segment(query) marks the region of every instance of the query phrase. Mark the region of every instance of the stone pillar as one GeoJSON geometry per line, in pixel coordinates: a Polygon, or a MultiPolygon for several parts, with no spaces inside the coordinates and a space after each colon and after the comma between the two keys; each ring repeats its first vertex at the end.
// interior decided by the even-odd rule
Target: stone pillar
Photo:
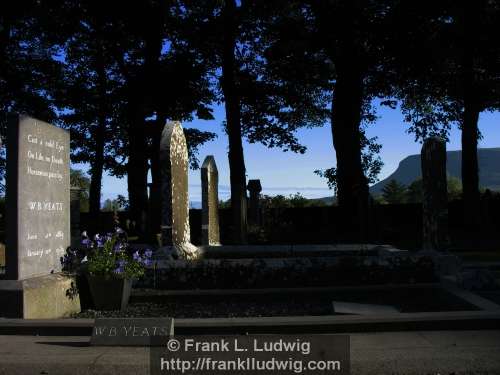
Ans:
{"type": "Polygon", "coordinates": [[[219,220],[218,203],[218,170],[213,156],[211,154],[205,158],[201,168],[202,203],[202,244],[211,246],[220,245],[219,220]]]}
{"type": "Polygon", "coordinates": [[[421,152],[421,162],[423,185],[423,250],[441,250],[448,245],[448,218],[447,195],[446,151],[446,145],[444,140],[439,137],[432,137],[425,140],[421,152]]]}
{"type": "Polygon", "coordinates": [[[254,179],[248,181],[247,189],[249,192],[249,220],[250,224],[255,225],[260,225],[260,194],[262,190],[262,187],[259,179],[254,179]]]}
{"type": "Polygon", "coordinates": [[[189,208],[188,181],[188,170],[189,164],[187,147],[183,129],[180,122],[169,122],[165,126],[162,132],[160,147],[161,183],[161,233],[162,245],[169,248],[181,258],[186,259],[193,259],[198,257],[199,253],[198,248],[190,243],[189,208]]]}
{"type": "MultiPolygon", "coordinates": [[[[81,189],[80,187],[72,186],[70,189],[70,209],[71,247],[78,247],[81,241],[80,218],[80,209],[81,211],[80,203],[81,189]]],[[[95,220],[98,221],[97,217],[95,220]]]]}

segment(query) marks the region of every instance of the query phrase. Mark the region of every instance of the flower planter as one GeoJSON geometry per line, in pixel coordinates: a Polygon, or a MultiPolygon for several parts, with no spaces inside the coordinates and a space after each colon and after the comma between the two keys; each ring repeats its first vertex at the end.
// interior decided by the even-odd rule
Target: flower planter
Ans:
{"type": "Polygon", "coordinates": [[[89,274],[88,279],[90,290],[94,304],[96,310],[124,310],[128,303],[131,293],[132,281],[131,279],[109,278],[98,276],[90,276],[89,274]]]}
{"type": "Polygon", "coordinates": [[[82,311],[91,309],[91,310],[95,309],[95,308],[90,290],[88,278],[85,274],[76,274],[75,279],[76,277],[76,286],[78,290],[80,301],[82,311]]]}

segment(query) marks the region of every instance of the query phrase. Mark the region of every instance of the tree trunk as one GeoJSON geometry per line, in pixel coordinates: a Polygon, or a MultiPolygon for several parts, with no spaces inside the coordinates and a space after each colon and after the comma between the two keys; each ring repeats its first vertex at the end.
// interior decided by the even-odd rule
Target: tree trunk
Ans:
{"type": "Polygon", "coordinates": [[[150,206],[150,221],[149,225],[150,231],[150,235],[154,241],[157,234],[161,232],[160,228],[161,224],[161,180],[160,157],[160,151],[161,135],[166,119],[165,115],[157,114],[156,123],[154,127],[151,145],[151,153],[150,157],[151,163],[151,172],[152,182],[150,190],[150,196],[149,200],[150,206]]]}
{"type": "Polygon", "coordinates": [[[364,174],[362,162],[362,152],[360,126],[362,117],[364,97],[364,83],[365,65],[364,46],[360,44],[358,20],[361,11],[359,2],[348,0],[335,1],[335,10],[332,12],[332,1],[311,1],[310,3],[320,24],[320,32],[332,36],[327,51],[328,55],[335,65],[335,71],[331,115],[331,128],[334,148],[336,155],[336,176],[337,200],[342,219],[339,223],[339,230],[344,240],[353,241],[365,240],[368,234],[369,208],[369,198],[368,181],[364,174]]]}
{"type": "Polygon", "coordinates": [[[91,179],[89,193],[89,214],[92,219],[91,224],[94,227],[90,229],[94,232],[96,231],[99,223],[99,219],[101,204],[101,196],[102,180],[104,165],[104,132],[102,127],[105,127],[105,123],[103,124],[101,119],[99,119],[98,130],[96,134],[96,141],[95,158],[91,164],[91,179]]]}
{"type": "Polygon", "coordinates": [[[337,67],[337,75],[332,104],[332,114],[331,125],[333,140],[337,161],[337,198],[343,220],[343,231],[349,240],[364,240],[367,234],[368,208],[368,202],[369,194],[367,180],[362,169],[361,154],[360,125],[361,119],[363,96],[363,90],[362,75],[360,71],[350,59],[346,59],[342,62],[338,60],[337,67]]]}
{"type": "Polygon", "coordinates": [[[236,78],[235,75],[236,69],[235,56],[236,36],[237,26],[235,22],[236,10],[236,4],[234,0],[229,0],[225,2],[223,11],[224,35],[222,57],[222,88],[224,96],[228,136],[229,140],[229,150],[228,154],[229,158],[231,193],[231,207],[233,219],[233,242],[239,244],[244,244],[247,240],[247,207],[246,184],[246,174],[242,141],[242,136],[240,112],[240,103],[235,82],[236,78]]]}
{"type": "Polygon", "coordinates": [[[474,230],[478,229],[480,222],[480,202],[477,149],[478,137],[478,123],[480,108],[478,95],[481,95],[476,89],[476,83],[474,67],[475,36],[477,24],[479,19],[480,2],[470,2],[464,9],[464,24],[463,75],[463,96],[462,145],[462,177],[464,212],[464,223],[469,229],[474,230]]]}
{"type": "Polygon", "coordinates": [[[147,174],[148,170],[147,155],[147,142],[145,134],[145,124],[144,105],[140,103],[140,100],[133,95],[129,100],[129,115],[128,117],[130,122],[128,135],[129,141],[129,157],[127,167],[127,178],[129,198],[130,214],[131,218],[135,223],[135,232],[142,240],[146,234],[146,221],[148,209],[147,206],[148,201],[147,192],[147,174]]]}
{"type": "Polygon", "coordinates": [[[158,65],[162,47],[163,35],[164,7],[166,3],[151,3],[148,27],[144,32],[144,64],[130,86],[129,119],[130,119],[129,132],[128,188],[129,194],[130,212],[136,224],[136,229],[141,240],[147,240],[148,229],[147,224],[148,209],[147,178],[149,168],[148,163],[148,140],[145,127],[145,118],[148,110],[154,102],[150,92],[157,92],[152,87],[157,84],[158,65]]]}
{"type": "Polygon", "coordinates": [[[104,165],[104,158],[106,131],[106,74],[102,48],[96,56],[97,65],[96,69],[98,76],[98,95],[99,101],[97,127],[95,134],[95,149],[94,158],[91,163],[91,179],[89,195],[89,210],[92,226],[91,230],[94,232],[98,229],[101,204],[101,196],[102,180],[104,165]]]}
{"type": "MultiPolygon", "coordinates": [[[[8,52],[9,45],[11,41],[11,22],[10,15],[4,14],[0,16],[0,67],[3,74],[3,79],[6,79],[5,75],[7,71],[8,72],[6,64],[8,64],[9,59],[7,54],[8,52]]],[[[1,92],[2,96],[7,93],[1,92]]]]}
{"type": "Polygon", "coordinates": [[[461,139],[462,145],[462,162],[461,166],[463,191],[464,213],[465,224],[472,230],[478,229],[480,222],[480,204],[478,156],[477,154],[478,132],[479,107],[475,104],[473,98],[467,98],[471,95],[465,95],[464,108],[461,139]]]}

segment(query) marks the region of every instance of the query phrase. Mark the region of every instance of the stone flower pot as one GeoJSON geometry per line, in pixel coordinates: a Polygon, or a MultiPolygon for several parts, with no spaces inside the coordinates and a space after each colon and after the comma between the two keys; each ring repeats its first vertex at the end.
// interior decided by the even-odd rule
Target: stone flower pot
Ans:
{"type": "Polygon", "coordinates": [[[75,276],[76,280],[76,287],[77,287],[80,299],[81,310],[95,309],[92,297],[90,290],[88,277],[84,274],[79,273],[75,276]]]}
{"type": "Polygon", "coordinates": [[[110,278],[99,276],[88,275],[88,279],[90,290],[94,304],[96,310],[124,310],[128,303],[130,297],[132,285],[132,279],[110,278]]]}

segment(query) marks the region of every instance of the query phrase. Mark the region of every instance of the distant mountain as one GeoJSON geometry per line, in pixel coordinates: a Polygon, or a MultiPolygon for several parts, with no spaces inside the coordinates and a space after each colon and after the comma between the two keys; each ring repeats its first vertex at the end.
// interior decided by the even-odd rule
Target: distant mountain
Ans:
{"type": "MultiPolygon", "coordinates": [[[[479,174],[480,186],[492,190],[500,191],[500,148],[484,148],[478,150],[479,174]]],[[[393,179],[405,185],[408,185],[417,179],[421,177],[421,172],[420,155],[411,155],[402,160],[395,172],[385,179],[370,187],[370,192],[375,195],[381,193],[383,188],[389,181],[393,179]]],[[[461,179],[461,151],[447,151],[447,173],[451,176],[461,179]]]]}
{"type": "MultiPolygon", "coordinates": [[[[478,152],[480,186],[491,190],[500,191],[500,148],[480,148],[478,152]]],[[[407,186],[417,179],[421,177],[421,172],[420,155],[410,155],[402,160],[395,172],[383,180],[370,187],[370,192],[375,195],[381,194],[383,188],[389,181],[393,179],[407,186]]],[[[457,151],[447,151],[447,173],[451,176],[461,179],[461,150],[457,151]]],[[[312,201],[320,201],[328,205],[332,205],[335,199],[332,195],[328,197],[309,199],[312,201]]],[[[201,208],[201,202],[191,201],[190,204],[191,208],[201,208]]]]}

